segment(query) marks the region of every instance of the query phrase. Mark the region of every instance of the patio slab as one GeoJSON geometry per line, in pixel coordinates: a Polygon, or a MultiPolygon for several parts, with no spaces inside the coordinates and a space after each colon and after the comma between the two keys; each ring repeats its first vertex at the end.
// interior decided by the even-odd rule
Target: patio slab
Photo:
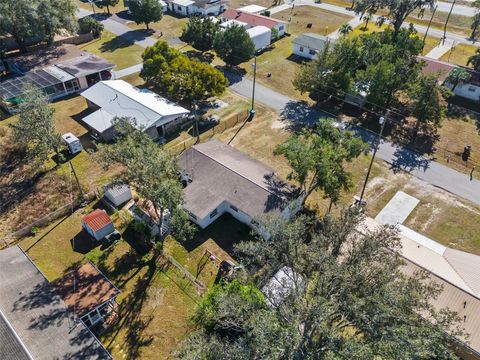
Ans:
{"type": "Polygon", "coordinates": [[[419,200],[399,190],[394,196],[388,203],[378,214],[375,219],[379,223],[387,225],[393,225],[402,224],[407,218],[419,202],[419,200]]]}

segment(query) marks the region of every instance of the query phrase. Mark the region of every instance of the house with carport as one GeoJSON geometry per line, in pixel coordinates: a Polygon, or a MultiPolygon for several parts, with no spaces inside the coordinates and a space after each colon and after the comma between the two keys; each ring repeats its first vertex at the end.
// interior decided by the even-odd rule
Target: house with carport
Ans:
{"type": "Polygon", "coordinates": [[[226,8],[227,0],[170,0],[167,5],[169,10],[177,14],[184,16],[200,15],[201,16],[217,16],[223,12],[226,8]]]}
{"type": "Polygon", "coordinates": [[[177,125],[187,120],[187,116],[190,111],[162,97],[150,90],[136,87],[122,80],[112,80],[108,81],[101,81],[80,94],[85,98],[89,107],[93,112],[86,116],[82,120],[83,124],[89,129],[93,137],[105,141],[109,141],[113,139],[114,135],[113,119],[117,117],[127,117],[135,120],[135,125],[140,129],[145,132],[154,140],[158,140],[162,138],[177,125]]]}
{"type": "Polygon", "coordinates": [[[220,17],[223,23],[232,20],[234,20],[247,25],[243,26],[247,29],[252,28],[258,26],[262,26],[268,28],[273,32],[275,31],[271,29],[275,29],[279,37],[284,36],[287,31],[288,24],[286,22],[273,18],[253,13],[243,11],[236,9],[228,9],[220,15],[220,17]]]}

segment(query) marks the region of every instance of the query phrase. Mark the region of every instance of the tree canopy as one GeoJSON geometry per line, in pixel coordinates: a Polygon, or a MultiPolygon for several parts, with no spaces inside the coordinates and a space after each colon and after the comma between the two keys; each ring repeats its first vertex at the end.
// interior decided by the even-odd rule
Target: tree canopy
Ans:
{"type": "Polygon", "coordinates": [[[32,85],[26,85],[23,90],[22,102],[19,106],[20,114],[17,122],[12,123],[13,134],[13,138],[15,142],[25,147],[27,159],[37,161],[42,165],[49,157],[52,151],[58,154],[61,143],[61,139],[55,128],[54,117],[54,110],[50,107],[48,98],[42,90],[32,85]]]}
{"type": "Polygon", "coordinates": [[[132,16],[134,20],[137,24],[145,24],[147,31],[149,28],[149,23],[156,22],[161,20],[163,15],[162,8],[160,1],[156,0],[129,0],[129,8],[131,12],[132,16]]]}
{"type": "Polygon", "coordinates": [[[218,56],[228,65],[235,66],[250,59],[254,54],[255,50],[255,46],[249,35],[244,27],[236,24],[235,24],[222,31],[217,33],[213,43],[213,47],[218,56]]]}
{"type": "Polygon", "coordinates": [[[95,5],[96,5],[100,8],[106,7],[107,8],[107,12],[110,16],[110,6],[114,6],[118,4],[119,2],[119,0],[97,0],[96,2],[95,0],[95,5]]]}
{"type": "Polygon", "coordinates": [[[75,18],[76,6],[71,0],[2,0],[0,3],[0,34],[11,35],[16,41],[22,51],[26,51],[26,42],[35,37],[45,41],[52,42],[55,35],[59,34],[63,29],[73,32],[76,28],[76,22],[75,18]]]}
{"type": "Polygon", "coordinates": [[[181,38],[184,41],[192,45],[196,49],[203,52],[207,51],[212,49],[215,36],[216,36],[219,31],[219,24],[215,22],[209,17],[191,16],[188,22],[183,29],[181,38]]]}
{"type": "Polygon", "coordinates": [[[351,175],[344,167],[344,162],[349,162],[360,155],[366,146],[361,139],[354,136],[353,132],[339,130],[332,125],[332,120],[322,119],[314,130],[309,129],[298,135],[293,135],[284,143],[277,146],[274,154],[285,156],[293,170],[288,176],[288,180],[294,180],[299,183],[305,197],[304,203],[311,194],[318,189],[323,190],[325,198],[329,198],[334,205],[338,201],[342,190],[347,190],[352,186],[351,175]]]}
{"type": "MultiPolygon", "coordinates": [[[[477,48],[477,49],[474,55],[470,56],[467,62],[467,65],[472,65],[473,67],[476,71],[480,71],[480,49],[477,48]]],[[[480,19],[480,16],[479,17],[480,19]]]]}
{"type": "Polygon", "coordinates": [[[454,91],[458,85],[462,84],[466,81],[468,80],[469,76],[468,72],[465,69],[457,67],[452,70],[449,73],[446,79],[446,81],[452,85],[452,89],[450,90],[454,91]]]}
{"type": "Polygon", "coordinates": [[[116,134],[114,143],[100,145],[99,160],[106,168],[113,165],[121,165],[123,170],[119,174],[117,180],[131,185],[142,198],[149,201],[159,215],[157,224],[160,229],[167,213],[171,214],[183,201],[183,191],[178,172],[176,160],[173,156],[161,147],[154,143],[148,135],[136,126],[135,120],[130,118],[115,118],[113,121],[116,134]]]}
{"type": "Polygon", "coordinates": [[[207,64],[194,59],[190,59],[179,51],[168,46],[166,42],[160,41],[153,46],[146,49],[142,56],[143,60],[143,68],[140,75],[144,80],[160,89],[162,93],[168,98],[178,101],[185,101],[189,102],[205,100],[213,96],[220,96],[226,89],[228,82],[224,75],[219,71],[207,64]]]}
{"type": "Polygon", "coordinates": [[[236,248],[245,272],[233,283],[216,285],[202,302],[193,318],[197,330],[190,334],[176,354],[181,359],[371,359],[456,359],[455,355],[446,342],[445,329],[455,336],[461,334],[456,314],[448,310],[437,311],[429,304],[441,291],[440,286],[430,280],[425,273],[418,271],[410,275],[403,270],[404,263],[397,252],[400,248],[400,242],[394,230],[384,227],[374,231],[357,232],[362,217],[352,211],[346,211],[338,219],[328,216],[321,220],[303,215],[288,223],[274,222],[266,225],[272,236],[270,240],[260,239],[242,243],[236,248]],[[262,288],[278,270],[289,267],[289,282],[279,281],[279,298],[272,304],[256,288],[262,288]]]}

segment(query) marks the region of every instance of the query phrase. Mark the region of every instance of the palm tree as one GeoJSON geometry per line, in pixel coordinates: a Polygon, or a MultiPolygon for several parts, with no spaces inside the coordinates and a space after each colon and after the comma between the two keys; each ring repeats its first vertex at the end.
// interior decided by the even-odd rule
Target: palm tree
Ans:
{"type": "Polygon", "coordinates": [[[469,58],[467,62],[467,66],[472,65],[473,67],[476,71],[480,71],[480,48],[477,48],[476,53],[470,57],[469,58]]]}
{"type": "Polygon", "coordinates": [[[353,30],[352,26],[348,23],[344,23],[346,24],[342,24],[338,30],[339,34],[342,34],[340,35],[344,36],[348,34],[353,30]]]}
{"type": "Polygon", "coordinates": [[[476,39],[479,34],[478,35],[478,31],[480,26],[480,0],[477,0],[479,4],[479,9],[476,14],[472,17],[472,21],[471,26],[470,26],[472,30],[471,37],[472,40],[476,39]]]}

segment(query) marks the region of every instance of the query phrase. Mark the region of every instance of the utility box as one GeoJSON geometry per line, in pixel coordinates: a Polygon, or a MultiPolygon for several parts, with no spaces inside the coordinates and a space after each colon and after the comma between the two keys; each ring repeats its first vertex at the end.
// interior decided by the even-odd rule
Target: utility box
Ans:
{"type": "Polygon", "coordinates": [[[75,136],[71,133],[66,133],[62,135],[62,138],[64,142],[68,148],[70,153],[74,155],[82,151],[82,146],[80,140],[75,136]]]}

